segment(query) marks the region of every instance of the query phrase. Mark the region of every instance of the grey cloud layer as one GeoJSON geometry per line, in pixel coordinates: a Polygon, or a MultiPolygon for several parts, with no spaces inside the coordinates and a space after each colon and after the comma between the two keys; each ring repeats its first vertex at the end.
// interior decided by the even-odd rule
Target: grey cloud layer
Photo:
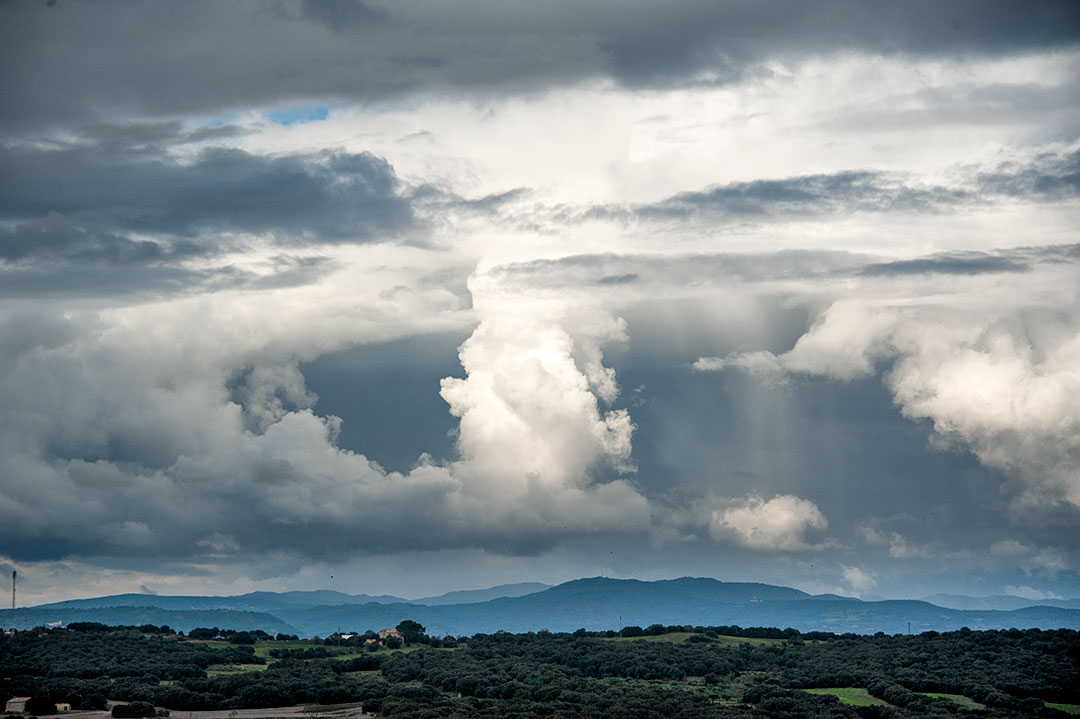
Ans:
{"type": "Polygon", "coordinates": [[[140,293],[173,294],[247,287],[257,290],[311,283],[336,265],[328,256],[296,256],[314,245],[399,241],[423,242],[423,224],[414,210],[417,202],[433,202],[442,195],[432,189],[411,197],[413,190],[402,185],[388,162],[371,154],[336,151],[265,156],[210,145],[185,157],[176,153],[190,143],[228,139],[240,131],[226,127],[183,132],[176,122],[87,126],[77,138],[60,141],[46,137],[11,143],[0,156],[0,221],[0,296],[17,297],[39,293],[95,296],[140,293]],[[254,246],[269,248],[270,254],[258,272],[235,265],[236,256],[254,246]]]}
{"type": "Polygon", "coordinates": [[[0,60],[5,68],[0,94],[8,100],[5,123],[25,126],[88,121],[94,113],[133,112],[147,114],[214,113],[231,108],[303,99],[372,101],[411,93],[456,90],[511,93],[610,77],[627,86],[663,86],[690,81],[727,82],[761,71],[769,61],[843,52],[938,56],[995,55],[1075,45],[1080,35],[1080,10],[1071,2],[911,2],[868,5],[850,0],[813,3],[685,0],[677,3],[543,3],[508,2],[435,3],[205,3],[194,13],[189,5],[81,3],[6,3],[0,10],[0,60]]]}
{"type": "Polygon", "coordinates": [[[553,260],[536,260],[504,265],[491,269],[488,274],[503,281],[547,289],[570,288],[594,285],[615,292],[626,286],[641,285],[644,292],[649,286],[664,288],[722,286],[736,282],[763,283],[786,281],[828,281],[859,277],[899,277],[913,275],[972,275],[1027,272],[1041,265],[1074,264],[1080,259],[1080,245],[1063,245],[999,250],[939,253],[909,260],[890,260],[872,255],[830,250],[788,250],[754,253],[718,253],[687,255],[576,255],[553,260]]]}
{"type": "Polygon", "coordinates": [[[554,212],[560,219],[577,221],[601,219],[676,222],[699,218],[715,221],[748,221],[800,217],[819,217],[860,212],[907,213],[940,212],[965,207],[988,206],[1012,199],[1040,202],[1051,202],[1074,199],[1080,191],[1080,150],[1064,151],[1039,151],[1026,160],[1003,163],[984,168],[957,168],[958,177],[953,185],[926,184],[904,174],[869,170],[850,170],[833,173],[729,183],[678,193],[655,202],[632,205],[604,205],[582,210],[559,208],[554,212]]]}
{"type": "Polygon", "coordinates": [[[272,233],[282,244],[296,246],[316,242],[365,242],[389,239],[409,228],[413,221],[412,210],[389,163],[372,155],[335,152],[277,157],[256,156],[236,149],[206,148],[190,162],[168,156],[160,148],[132,150],[133,144],[118,148],[102,143],[70,146],[48,151],[20,145],[7,150],[0,161],[0,176],[10,179],[0,197],[0,215],[18,223],[0,247],[0,257],[14,261],[35,255],[88,257],[97,249],[104,260],[111,254],[128,261],[219,250],[185,240],[207,233],[272,233]],[[116,236],[112,232],[143,233],[180,237],[163,247],[116,236]]]}

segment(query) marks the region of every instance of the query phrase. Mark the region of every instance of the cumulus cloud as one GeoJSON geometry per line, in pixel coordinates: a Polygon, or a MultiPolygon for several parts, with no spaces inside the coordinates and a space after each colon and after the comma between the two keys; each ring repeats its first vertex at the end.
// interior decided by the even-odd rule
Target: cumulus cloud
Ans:
{"type": "Polygon", "coordinates": [[[881,373],[903,415],[914,420],[930,420],[940,440],[968,448],[985,464],[1020,484],[1015,496],[1016,509],[1061,501],[1080,506],[1080,375],[1080,310],[1074,262],[1042,265],[1034,276],[1041,278],[1001,276],[992,283],[974,276],[966,286],[929,298],[919,296],[926,288],[916,285],[894,284],[865,289],[860,298],[837,297],[786,353],[744,352],[720,358],[701,358],[694,366],[701,371],[737,367],[760,373],[820,375],[844,382],[881,373]]]}
{"type": "MultiPolygon", "coordinates": [[[[278,304],[279,313],[246,315],[242,302],[222,302],[214,325],[184,337],[200,313],[199,303],[175,302],[169,307],[99,316],[93,332],[67,321],[28,327],[5,360],[0,386],[4,435],[0,468],[13,478],[0,493],[0,533],[16,559],[42,560],[70,556],[187,556],[222,562],[241,553],[291,552],[322,559],[355,553],[479,546],[509,553],[535,553],[567,537],[604,533],[640,535],[650,530],[649,503],[623,479],[597,480],[602,473],[629,471],[633,425],[625,409],[601,409],[618,393],[614,373],[603,364],[602,345],[625,340],[624,325],[606,312],[504,293],[488,299],[478,287],[476,309],[480,321],[460,352],[465,377],[444,379],[443,395],[459,422],[459,460],[438,464],[423,457],[409,473],[388,472],[361,454],[338,447],[339,418],[314,414],[317,398],[307,389],[297,362],[319,352],[307,348],[321,330],[309,321],[316,307],[278,304]],[[423,523],[426,532],[398,532],[402,521],[423,523]],[[268,320],[279,326],[273,334],[262,330],[268,320]]],[[[349,324],[340,317],[328,336],[342,337],[349,324]]],[[[271,292],[263,300],[285,300],[271,292]]]]}
{"type": "Polygon", "coordinates": [[[862,594],[876,586],[878,582],[876,574],[863,568],[855,566],[843,566],[843,573],[844,580],[848,583],[857,594],[862,594]]]}
{"type": "Polygon", "coordinates": [[[591,465],[603,457],[622,469],[628,467],[633,426],[626,410],[599,411],[598,400],[612,401],[617,391],[613,373],[601,364],[600,344],[625,339],[622,324],[610,317],[583,324],[581,314],[575,313],[575,322],[586,332],[573,337],[564,326],[572,306],[564,301],[521,299],[515,302],[502,295],[497,299],[476,299],[477,310],[484,316],[473,335],[461,348],[462,364],[468,375],[465,379],[447,378],[442,382],[442,394],[453,414],[461,419],[460,449],[464,458],[472,464],[483,464],[485,474],[494,477],[530,479],[543,485],[572,486],[581,483],[591,465]],[[579,352],[584,359],[581,368],[574,358],[579,352]]]}
{"type": "Polygon", "coordinates": [[[778,495],[769,500],[753,495],[732,503],[729,507],[712,511],[710,531],[716,539],[732,539],[737,543],[749,549],[767,551],[803,551],[822,547],[808,541],[808,535],[817,530],[825,530],[828,526],[828,521],[813,502],[791,495],[778,495]]]}

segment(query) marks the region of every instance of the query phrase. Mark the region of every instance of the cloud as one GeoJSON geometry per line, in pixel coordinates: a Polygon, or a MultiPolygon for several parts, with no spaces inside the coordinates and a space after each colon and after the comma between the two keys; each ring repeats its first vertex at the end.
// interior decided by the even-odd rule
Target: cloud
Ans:
{"type": "Polygon", "coordinates": [[[874,300],[865,292],[856,297],[837,297],[786,353],[740,352],[721,358],[699,358],[694,367],[701,370],[747,369],[770,376],[789,373],[824,376],[844,382],[881,373],[904,417],[929,420],[941,441],[969,448],[983,464],[1020,483],[1013,502],[1015,511],[1065,501],[1080,507],[1080,443],[1080,377],[1074,369],[1080,365],[1080,308],[1076,294],[1074,261],[1041,265],[1035,276],[1042,278],[1008,280],[1009,272],[987,285],[989,278],[974,277],[967,288],[929,300],[908,300],[909,286],[886,287],[874,300]],[[1055,310],[1044,306],[1050,296],[1055,310]]]}
{"type": "Polygon", "coordinates": [[[602,310],[479,286],[473,288],[479,323],[460,351],[465,377],[444,379],[443,396],[460,421],[457,444],[461,459],[438,464],[423,456],[408,473],[388,472],[363,455],[338,447],[339,418],[314,414],[317,399],[307,388],[297,363],[322,351],[313,348],[348,335],[348,323],[329,305],[292,304],[293,295],[267,292],[259,301],[219,297],[212,325],[204,323],[205,299],[97,316],[93,329],[52,317],[46,322],[16,321],[0,377],[1,410],[0,471],[13,477],[0,496],[0,538],[16,560],[42,561],[68,557],[131,557],[186,558],[205,563],[226,563],[241,554],[259,556],[282,552],[322,560],[372,553],[476,547],[509,554],[535,554],[569,538],[598,535],[643,536],[652,531],[648,501],[617,474],[629,472],[633,425],[625,409],[603,409],[619,392],[613,371],[603,364],[602,344],[625,341],[624,324],[602,310]],[[425,532],[400,532],[403,523],[425,525],[425,532]],[[326,310],[338,324],[320,329],[326,310]]]}
{"type": "Polygon", "coordinates": [[[1076,45],[1077,10],[1070,3],[1051,3],[1034,12],[1023,3],[908,3],[882,8],[838,0],[797,9],[783,2],[735,2],[722,4],[687,0],[660,8],[648,3],[544,4],[475,2],[468,13],[431,2],[280,5],[268,12],[244,5],[207,5],[194,12],[185,6],[132,5],[121,8],[59,4],[5,5],[0,23],[1,63],[9,69],[0,88],[5,98],[16,98],[5,118],[8,124],[66,121],[123,106],[131,112],[164,115],[181,112],[213,114],[232,108],[276,103],[281,97],[368,102],[451,89],[472,93],[524,92],[560,85],[609,80],[626,87],[721,84],[768,72],[770,63],[845,52],[937,58],[994,56],[1068,47],[1076,45]],[[107,32],[111,42],[89,42],[107,32]]]}
{"type": "MultiPolygon", "coordinates": [[[[1003,162],[951,168],[949,184],[927,182],[910,173],[863,169],[849,169],[827,173],[715,184],[698,190],[683,191],[651,203],[594,205],[577,211],[562,205],[547,211],[564,220],[575,222],[603,220],[679,224],[697,220],[733,225],[843,216],[859,213],[921,214],[973,209],[982,206],[994,206],[1006,200],[1059,201],[1076,197],[1080,188],[1080,149],[1055,147],[1003,162]]],[[[906,265],[901,261],[866,268],[867,273],[1007,271],[1021,271],[1024,266],[1009,264],[1009,258],[970,252],[945,253],[916,262],[932,262],[932,265],[906,265]]]]}
{"type": "Polygon", "coordinates": [[[872,211],[927,211],[946,205],[954,205],[971,199],[965,190],[942,187],[916,187],[881,172],[863,171],[846,171],[827,175],[823,174],[775,180],[758,180],[711,187],[701,191],[679,193],[657,203],[640,205],[633,210],[637,218],[645,220],[686,220],[696,215],[744,218],[872,211]]]}
{"type": "Polygon", "coordinates": [[[843,566],[843,573],[844,580],[848,583],[857,594],[862,594],[877,585],[878,582],[876,574],[863,568],[854,566],[843,566]]]}
{"type": "Polygon", "coordinates": [[[505,483],[515,476],[546,486],[575,486],[582,482],[591,466],[603,459],[622,471],[629,468],[633,426],[627,411],[619,409],[600,411],[599,402],[611,403],[618,392],[613,371],[603,366],[601,348],[604,343],[626,341],[624,323],[600,311],[590,311],[567,301],[508,295],[495,289],[488,297],[483,285],[473,283],[474,305],[483,318],[470,339],[461,347],[460,356],[468,377],[443,379],[441,394],[450,406],[450,412],[461,419],[459,447],[466,461],[484,466],[487,474],[505,483]]]}
{"type": "Polygon", "coordinates": [[[983,192],[1013,197],[1033,197],[1049,201],[1056,201],[1075,196],[1080,188],[1080,149],[1069,152],[1042,152],[1025,162],[1010,161],[1001,164],[991,170],[980,173],[977,178],[983,192]]]}
{"type": "Polygon", "coordinates": [[[1000,540],[993,543],[990,547],[990,553],[995,556],[1001,556],[1010,557],[1021,556],[1030,552],[1030,548],[1015,540],[1010,539],[1006,540],[1000,540]]]}
{"type": "Polygon", "coordinates": [[[717,539],[733,538],[735,542],[749,549],[763,551],[803,551],[822,547],[807,542],[807,535],[816,530],[825,530],[828,526],[828,521],[813,502],[791,495],[778,495],[766,501],[760,496],[752,495],[733,503],[726,509],[712,511],[710,533],[717,539]]]}
{"type": "Polygon", "coordinates": [[[164,147],[133,153],[99,144],[74,144],[55,150],[19,145],[4,152],[0,173],[21,178],[0,200],[0,214],[15,225],[15,231],[5,238],[1,258],[17,260],[39,253],[46,257],[61,255],[82,259],[108,260],[114,255],[131,257],[138,248],[146,259],[160,260],[182,248],[184,254],[219,252],[222,235],[235,234],[269,235],[279,244],[295,247],[316,243],[375,242],[395,239],[414,226],[414,213],[390,164],[372,154],[329,151],[271,157],[251,154],[238,149],[207,147],[187,161],[167,154],[164,147]],[[136,242],[133,235],[165,236],[136,242]],[[19,240],[25,233],[37,233],[33,240],[19,240]]]}
{"type": "Polygon", "coordinates": [[[1071,568],[1071,563],[1064,553],[1054,547],[1046,546],[1040,547],[1010,539],[994,541],[990,548],[990,552],[992,556],[1005,558],[1016,563],[1023,572],[1029,576],[1035,573],[1047,574],[1052,576],[1061,571],[1071,568]]]}
{"type": "Polygon", "coordinates": [[[901,559],[924,559],[932,556],[928,549],[912,543],[909,539],[897,532],[885,533],[865,525],[861,530],[866,543],[875,546],[888,546],[888,553],[890,557],[901,559]]]}
{"type": "Polygon", "coordinates": [[[1014,586],[1016,585],[1007,585],[1002,588],[1006,595],[1019,597],[1031,600],[1042,600],[1051,599],[1060,600],[1062,597],[1052,592],[1046,592],[1038,590],[1026,585],[1014,586]]]}

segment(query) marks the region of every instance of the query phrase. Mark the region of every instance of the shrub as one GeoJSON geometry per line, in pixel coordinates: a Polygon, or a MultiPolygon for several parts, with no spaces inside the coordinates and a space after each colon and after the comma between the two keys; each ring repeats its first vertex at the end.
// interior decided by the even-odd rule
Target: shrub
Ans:
{"type": "Polygon", "coordinates": [[[111,711],[111,716],[115,719],[139,719],[156,716],[156,712],[153,705],[148,702],[140,701],[137,701],[126,704],[119,704],[114,706],[111,711]]]}

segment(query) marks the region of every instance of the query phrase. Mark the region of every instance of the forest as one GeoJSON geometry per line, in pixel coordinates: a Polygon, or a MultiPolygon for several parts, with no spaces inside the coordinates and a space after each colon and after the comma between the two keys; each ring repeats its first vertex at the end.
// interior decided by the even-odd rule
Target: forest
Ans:
{"type": "Polygon", "coordinates": [[[405,646],[379,644],[373,631],[299,641],[295,637],[204,628],[183,634],[162,626],[112,627],[89,623],[0,635],[0,695],[34,697],[28,711],[43,716],[61,701],[77,709],[104,709],[114,703],[113,716],[131,716],[136,706],[177,711],[355,703],[365,711],[395,717],[851,717],[1065,717],[1080,711],[1080,634],[1072,630],[1027,630],[928,632],[916,635],[801,633],[793,629],[673,626],[627,627],[617,632],[479,634],[468,637],[428,637],[420,624],[404,624],[405,646]]]}

